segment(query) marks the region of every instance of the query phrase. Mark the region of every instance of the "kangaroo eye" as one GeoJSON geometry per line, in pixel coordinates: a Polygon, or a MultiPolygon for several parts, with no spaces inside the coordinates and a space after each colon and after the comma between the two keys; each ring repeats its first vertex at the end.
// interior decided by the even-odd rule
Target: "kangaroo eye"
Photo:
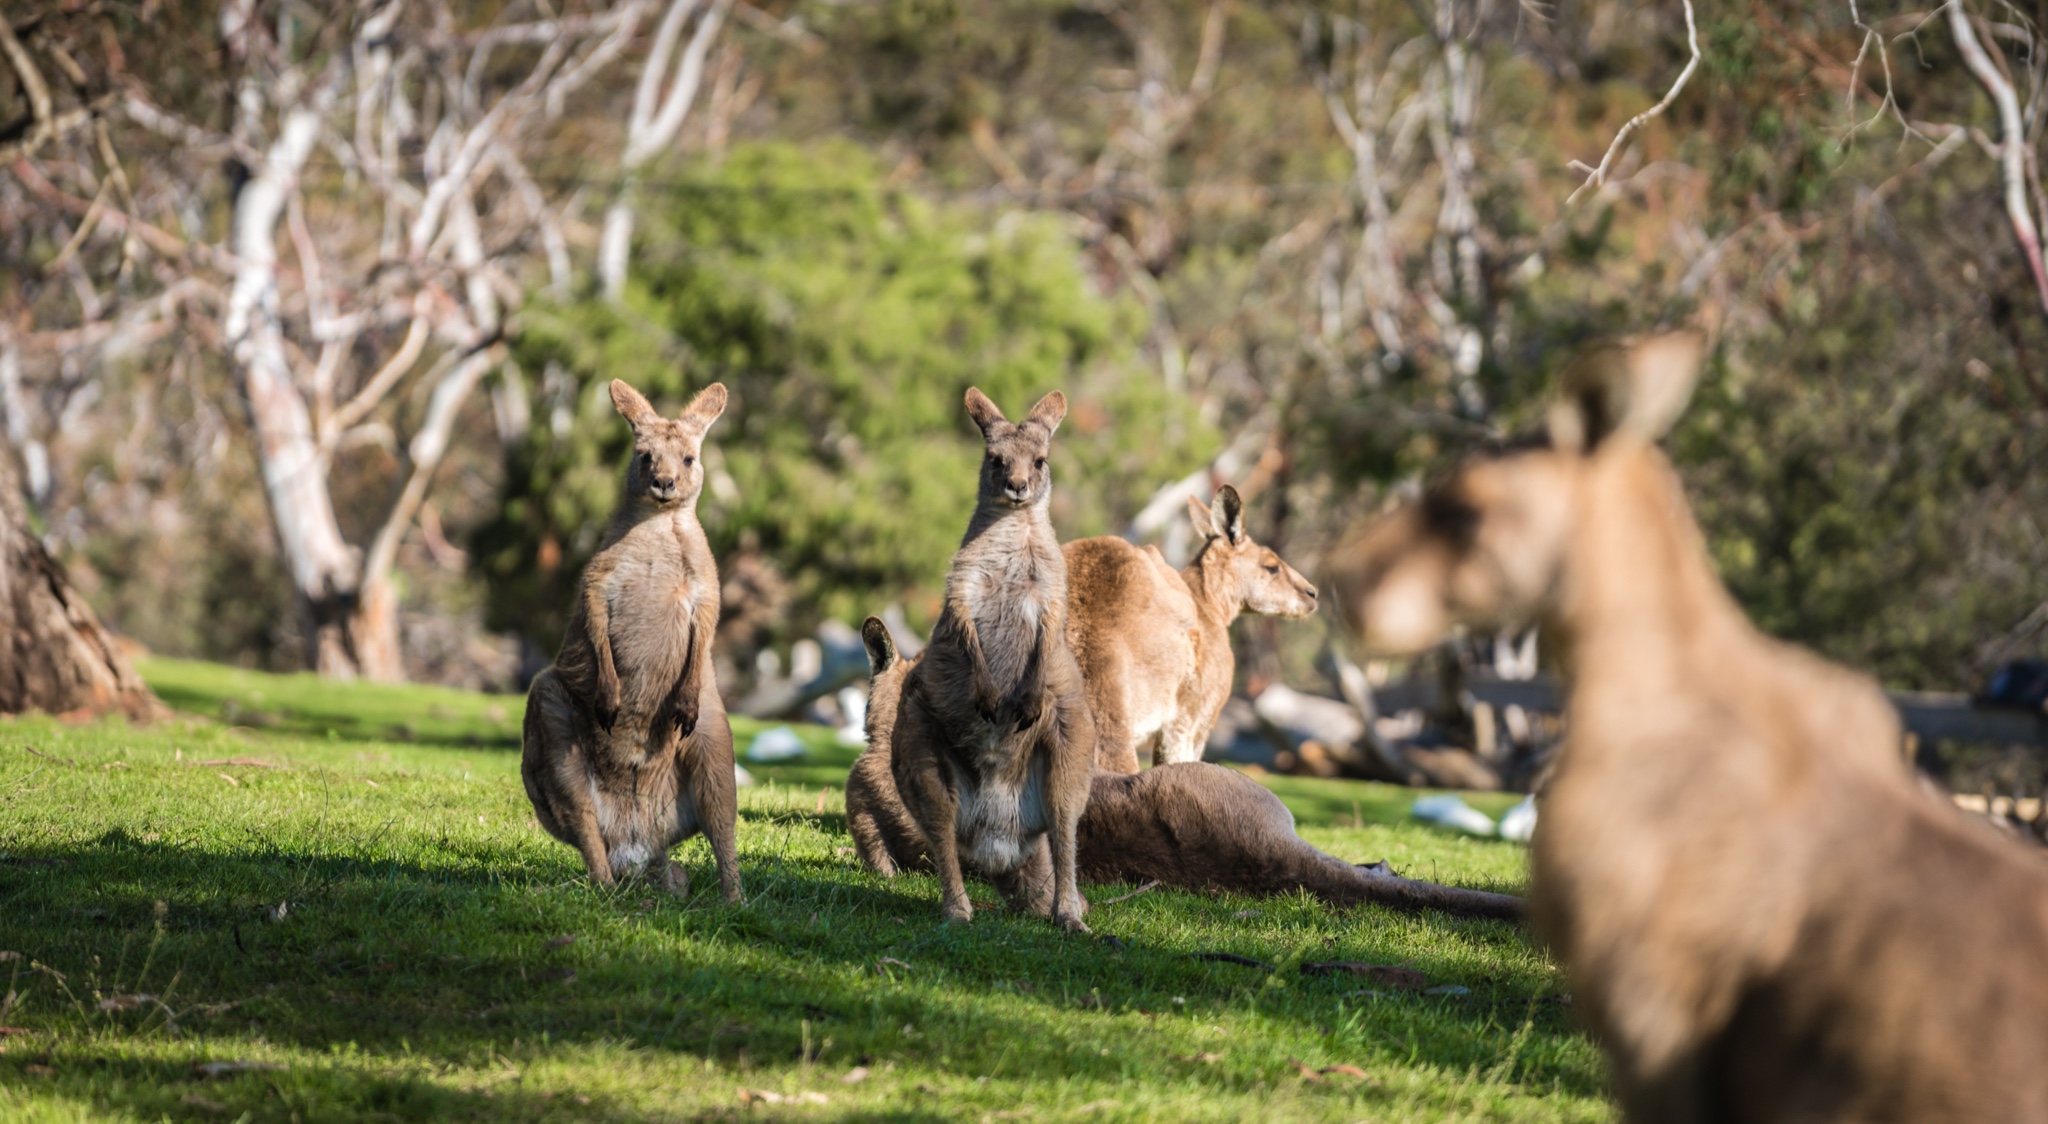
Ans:
{"type": "Polygon", "coordinates": [[[696,459],[694,456],[685,456],[683,459],[683,464],[685,468],[693,466],[696,459]]]}
{"type": "Polygon", "coordinates": [[[1275,564],[1268,564],[1263,567],[1270,574],[1278,575],[1280,572],[1280,567],[1275,564]]]}
{"type": "Polygon", "coordinates": [[[1037,457],[1034,461],[1034,467],[1038,469],[1043,469],[1046,465],[1046,458],[1042,457],[1037,457]]]}

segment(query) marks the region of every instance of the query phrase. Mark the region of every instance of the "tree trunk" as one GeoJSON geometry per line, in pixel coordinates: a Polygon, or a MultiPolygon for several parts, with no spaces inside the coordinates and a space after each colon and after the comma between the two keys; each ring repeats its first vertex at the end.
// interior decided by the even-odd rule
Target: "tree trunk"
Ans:
{"type": "Polygon", "coordinates": [[[86,602],[72,588],[61,564],[45,550],[28,526],[11,444],[0,438],[0,714],[37,709],[56,714],[82,712],[98,715],[118,711],[137,721],[161,717],[167,711],[121,654],[86,602]]]}

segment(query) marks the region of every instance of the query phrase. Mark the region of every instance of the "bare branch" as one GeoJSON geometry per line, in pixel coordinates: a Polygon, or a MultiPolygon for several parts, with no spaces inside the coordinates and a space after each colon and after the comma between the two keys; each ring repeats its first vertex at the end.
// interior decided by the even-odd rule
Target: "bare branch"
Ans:
{"type": "Polygon", "coordinates": [[[414,305],[418,310],[399,348],[360,390],[330,416],[322,420],[320,427],[322,445],[331,451],[340,434],[350,429],[373,412],[392,388],[417,362],[431,333],[431,326],[425,311],[425,297],[414,305]]]}
{"type": "Polygon", "coordinates": [[[1617,133],[1598,166],[1590,167],[1579,161],[1573,161],[1569,167],[1588,174],[1588,178],[1567,199],[1567,206],[1572,205],[1584,192],[1604,185],[1612,165],[1629,136],[1647,122],[1663,114],[1682,91],[1701,61],[1694,9],[1691,0],[1681,0],[1684,6],[1688,33],[1689,60],[1663,98],[1653,106],[1631,118],[1617,133]]]}
{"type": "Polygon", "coordinates": [[[1970,18],[1959,0],[1951,0],[1946,6],[1952,36],[1966,66],[1991,98],[2000,116],[2002,137],[1999,147],[2000,174],[2009,221],[2036,289],[2036,296],[2044,315],[2048,315],[2048,271],[2044,271],[2041,237],[2027,197],[2027,155],[2024,125],[2016,90],[1978,40],[1970,18]]]}

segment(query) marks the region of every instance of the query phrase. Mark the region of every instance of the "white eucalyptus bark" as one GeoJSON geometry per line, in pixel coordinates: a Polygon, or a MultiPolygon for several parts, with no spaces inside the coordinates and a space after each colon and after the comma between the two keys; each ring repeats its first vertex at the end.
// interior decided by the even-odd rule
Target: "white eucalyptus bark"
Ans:
{"type": "Polygon", "coordinates": [[[1999,114],[2001,138],[1998,151],[2003,198],[2008,219],[2033,282],[2039,307],[2048,316],[2048,270],[2044,270],[2041,232],[2032,211],[2027,190],[2032,170],[2025,120],[2016,91],[1978,39],[1970,17],[1959,0],[1950,0],[1946,7],[1953,39],[1968,69],[1991,98],[1999,114]]]}
{"type": "Polygon", "coordinates": [[[300,173],[320,136],[323,115],[332,99],[332,83],[324,83],[308,102],[285,112],[279,134],[236,200],[233,221],[233,248],[237,265],[223,339],[236,365],[258,443],[258,458],[277,535],[310,626],[308,640],[315,669],[326,676],[351,677],[359,670],[347,633],[347,619],[361,580],[358,559],[341,534],[328,485],[327,464],[305,399],[295,384],[281,320],[278,281],[277,230],[300,173]]]}
{"type": "Polygon", "coordinates": [[[703,5],[701,0],[671,0],[638,85],[621,162],[621,183],[607,208],[600,241],[598,268],[605,297],[615,301],[622,298],[629,267],[639,179],[646,165],[670,148],[687,118],[701,86],[705,62],[731,8],[733,0],[714,0],[702,11],[687,46],[677,56],[676,47],[689,20],[703,5]],[[672,82],[669,77],[671,58],[675,62],[672,82]]]}

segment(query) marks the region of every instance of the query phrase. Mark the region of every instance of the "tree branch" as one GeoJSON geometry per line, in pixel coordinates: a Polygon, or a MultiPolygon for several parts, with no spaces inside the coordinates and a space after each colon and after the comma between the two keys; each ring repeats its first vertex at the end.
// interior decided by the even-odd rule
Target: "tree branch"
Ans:
{"type": "Polygon", "coordinates": [[[2048,317],[2048,271],[2044,271],[2041,237],[2027,197],[2027,181],[2025,128],[2015,88],[1985,51],[1960,0],[1951,0],[1945,5],[1954,41],[1967,67],[1994,102],[2001,122],[2001,139],[1999,150],[2000,175],[2008,218],[2035,287],[2037,301],[2044,315],[2048,317]]]}
{"type": "Polygon", "coordinates": [[[1691,0],[1682,0],[1688,31],[1689,60],[1663,98],[1656,104],[1633,117],[1618,131],[1598,166],[1590,167],[1579,161],[1572,161],[1569,168],[1587,173],[1589,177],[1566,199],[1567,206],[1572,205],[1584,192],[1604,185],[1612,165],[1628,137],[1641,126],[1664,113],[1683,89],[1701,61],[1694,9],[1691,0]]]}

